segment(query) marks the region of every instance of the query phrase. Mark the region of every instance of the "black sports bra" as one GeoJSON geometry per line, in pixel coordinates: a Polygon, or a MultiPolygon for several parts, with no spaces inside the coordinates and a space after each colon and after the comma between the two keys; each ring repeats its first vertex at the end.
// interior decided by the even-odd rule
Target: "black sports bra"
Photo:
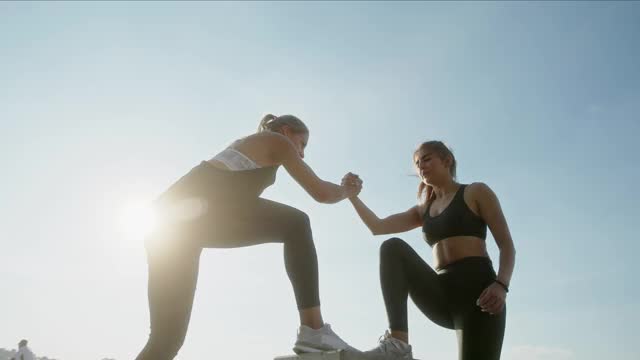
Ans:
{"type": "Polygon", "coordinates": [[[427,206],[423,219],[423,233],[425,241],[432,247],[438,242],[443,239],[455,236],[474,236],[486,240],[487,226],[483,219],[471,211],[464,200],[464,190],[467,185],[460,185],[450,204],[439,215],[432,217],[429,214],[431,203],[427,206]]]}

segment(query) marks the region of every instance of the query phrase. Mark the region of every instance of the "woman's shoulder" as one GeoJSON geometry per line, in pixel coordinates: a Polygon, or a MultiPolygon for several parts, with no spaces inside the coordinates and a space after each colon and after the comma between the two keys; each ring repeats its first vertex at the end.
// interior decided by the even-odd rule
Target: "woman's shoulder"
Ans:
{"type": "Polygon", "coordinates": [[[495,198],[495,194],[491,188],[486,183],[482,182],[474,182],[467,185],[464,193],[464,197],[468,202],[477,203],[487,199],[495,198]]]}
{"type": "Polygon", "coordinates": [[[270,131],[263,131],[246,136],[238,139],[233,142],[234,145],[250,144],[273,145],[277,145],[283,143],[290,144],[290,140],[285,136],[279,133],[270,131]]]}
{"type": "Polygon", "coordinates": [[[465,193],[469,193],[478,194],[485,193],[489,191],[491,191],[491,189],[486,183],[482,182],[473,182],[468,184],[464,185],[466,187],[465,189],[465,193]]]}
{"type": "Polygon", "coordinates": [[[290,140],[285,136],[275,132],[267,131],[252,134],[234,141],[230,147],[241,152],[255,161],[265,166],[270,166],[279,164],[283,155],[289,153],[293,147],[290,140]]]}
{"type": "Polygon", "coordinates": [[[258,133],[254,133],[234,140],[228,147],[229,148],[237,150],[245,150],[257,148],[261,148],[268,145],[270,141],[271,136],[268,134],[258,133]]]}

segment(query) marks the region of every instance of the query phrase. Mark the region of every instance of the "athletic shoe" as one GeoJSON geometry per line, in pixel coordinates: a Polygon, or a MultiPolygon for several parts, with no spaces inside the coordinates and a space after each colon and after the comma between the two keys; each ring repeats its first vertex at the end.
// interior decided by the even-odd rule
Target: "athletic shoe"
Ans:
{"type": "Polygon", "coordinates": [[[364,354],[373,359],[396,359],[409,360],[413,359],[412,352],[412,346],[398,339],[392,337],[388,330],[386,330],[384,335],[380,338],[378,347],[368,351],[364,352],[364,354]]]}
{"type": "Polygon", "coordinates": [[[293,349],[297,354],[312,352],[322,352],[336,350],[344,350],[356,352],[360,352],[360,351],[350,346],[335,333],[331,328],[330,324],[324,324],[324,326],[316,330],[302,324],[298,330],[297,339],[293,349]]]}

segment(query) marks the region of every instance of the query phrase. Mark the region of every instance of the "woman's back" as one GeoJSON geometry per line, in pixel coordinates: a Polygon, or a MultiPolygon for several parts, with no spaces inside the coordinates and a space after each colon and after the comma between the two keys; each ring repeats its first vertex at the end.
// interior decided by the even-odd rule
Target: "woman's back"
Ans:
{"type": "Polygon", "coordinates": [[[224,170],[232,170],[232,171],[253,169],[279,165],[276,160],[278,157],[274,148],[274,137],[282,135],[269,132],[261,132],[244,137],[236,140],[218,154],[208,161],[215,167],[224,170]]]}

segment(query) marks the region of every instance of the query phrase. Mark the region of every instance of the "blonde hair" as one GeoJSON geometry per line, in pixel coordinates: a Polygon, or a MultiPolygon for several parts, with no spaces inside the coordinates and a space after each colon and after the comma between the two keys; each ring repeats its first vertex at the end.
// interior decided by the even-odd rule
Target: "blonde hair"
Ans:
{"type": "MultiPolygon", "coordinates": [[[[425,142],[419,145],[415,151],[413,156],[415,165],[415,158],[420,150],[427,150],[435,153],[442,161],[446,161],[449,157],[451,161],[449,168],[449,171],[454,180],[456,177],[457,162],[451,149],[441,141],[434,141],[425,142]]],[[[418,190],[418,199],[424,199],[426,203],[432,201],[434,196],[433,187],[422,182],[419,183],[418,190]],[[424,195],[426,190],[426,197],[424,195]]]]}
{"type": "Polygon", "coordinates": [[[269,131],[279,132],[284,126],[288,126],[293,132],[298,133],[309,133],[307,126],[298,118],[292,115],[286,115],[276,116],[272,114],[266,114],[262,119],[260,123],[258,128],[258,132],[269,131]]]}

